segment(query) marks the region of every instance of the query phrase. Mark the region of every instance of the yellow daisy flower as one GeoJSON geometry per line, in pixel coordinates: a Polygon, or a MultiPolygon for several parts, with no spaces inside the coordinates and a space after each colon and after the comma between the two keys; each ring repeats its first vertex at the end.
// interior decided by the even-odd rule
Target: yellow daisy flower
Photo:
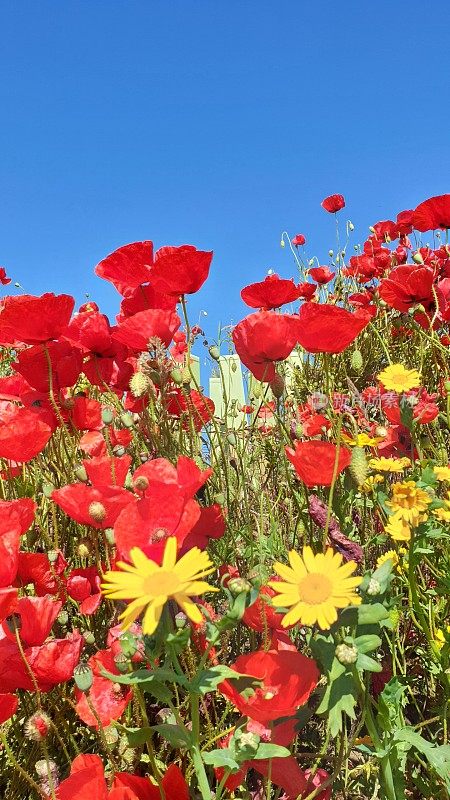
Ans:
{"type": "Polygon", "coordinates": [[[394,541],[405,541],[409,542],[411,538],[411,529],[409,524],[404,520],[402,516],[395,512],[389,519],[385,527],[385,532],[391,536],[394,541]]]}
{"type": "Polygon", "coordinates": [[[191,598],[208,591],[219,591],[200,579],[212,573],[215,569],[207,554],[195,547],[190,550],[177,562],[177,541],[175,537],[168,537],[161,566],[149,558],[137,547],[131,549],[130,554],[132,565],[118,561],[116,566],[120,569],[105,573],[102,589],[107,598],[115,600],[132,600],[120,617],[124,630],[128,629],[140,614],[145,610],[143,621],[143,633],[151,635],[156,629],[165,604],[169,599],[174,599],[190,619],[195,623],[200,623],[203,619],[202,614],[191,598]]]}
{"type": "Polygon", "coordinates": [[[440,521],[445,522],[450,522],[450,492],[447,492],[447,498],[449,499],[444,499],[445,507],[441,508],[438,508],[433,511],[435,517],[437,517],[440,521]]]}
{"type": "Polygon", "coordinates": [[[392,487],[392,496],[390,500],[386,502],[386,506],[393,512],[395,516],[400,518],[408,525],[416,526],[426,519],[427,506],[431,503],[431,499],[427,492],[417,487],[414,481],[403,481],[405,482],[394,483],[392,487]]]}
{"type": "Polygon", "coordinates": [[[450,465],[448,466],[435,466],[433,471],[436,476],[437,480],[442,481],[450,482],[450,465]]]}
{"type": "Polygon", "coordinates": [[[343,556],[328,548],[325,554],[321,553],[315,555],[309,546],[304,546],[301,557],[294,549],[288,553],[290,567],[279,562],[274,563],[274,570],[284,580],[268,582],[270,586],[279,594],[272,599],[273,606],[280,608],[286,607],[290,609],[282,619],[282,626],[286,627],[298,623],[309,626],[317,623],[322,630],[327,630],[337,619],[337,609],[361,604],[361,597],[356,594],[355,589],[362,582],[362,577],[352,575],[357,565],[353,560],[342,565],[343,556]]]}
{"type": "Polygon", "coordinates": [[[378,443],[382,441],[382,437],[370,437],[367,433],[363,432],[355,435],[357,436],[351,436],[344,433],[342,436],[343,441],[347,444],[351,446],[364,447],[366,446],[371,447],[375,447],[378,443]]]}
{"type": "Polygon", "coordinates": [[[369,460],[369,467],[378,472],[400,473],[406,468],[410,466],[411,462],[409,458],[393,458],[379,457],[377,458],[373,458],[369,460]]]}
{"type": "Polygon", "coordinates": [[[377,375],[378,380],[382,383],[385,389],[389,391],[393,391],[399,394],[420,386],[420,376],[417,370],[405,368],[402,364],[395,364],[389,366],[377,375]]]}
{"type": "Polygon", "coordinates": [[[376,564],[377,568],[381,567],[385,563],[390,559],[393,563],[394,568],[396,568],[399,562],[399,558],[397,552],[394,550],[388,550],[378,558],[376,564]]]}
{"type": "Polygon", "coordinates": [[[382,483],[385,478],[386,477],[380,474],[376,474],[372,476],[368,476],[364,483],[362,487],[363,491],[366,493],[374,492],[378,484],[382,483]]]}

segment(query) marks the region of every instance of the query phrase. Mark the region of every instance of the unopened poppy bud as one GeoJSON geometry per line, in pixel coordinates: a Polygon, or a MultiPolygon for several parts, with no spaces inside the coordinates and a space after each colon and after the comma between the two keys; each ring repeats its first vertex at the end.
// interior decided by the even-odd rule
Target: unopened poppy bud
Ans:
{"type": "Polygon", "coordinates": [[[369,226],[369,231],[373,234],[377,233],[376,232],[374,227],[373,226],[369,226]]]}
{"type": "Polygon", "coordinates": [[[90,552],[90,542],[88,539],[84,539],[79,542],[77,549],[78,555],[82,558],[86,558],[89,556],[90,552]]]}
{"type": "Polygon", "coordinates": [[[237,438],[235,433],[231,432],[230,433],[226,435],[228,436],[226,438],[229,445],[233,447],[235,447],[237,443],[237,438]]]}
{"type": "Polygon", "coordinates": [[[112,546],[115,544],[115,536],[114,529],[112,528],[106,528],[104,532],[107,543],[112,546]]]}
{"type": "Polygon", "coordinates": [[[363,358],[361,352],[358,350],[354,350],[352,354],[351,361],[351,366],[353,370],[357,373],[361,372],[363,368],[363,358]]]}
{"type": "Polygon", "coordinates": [[[172,381],[177,385],[181,385],[183,381],[182,371],[178,368],[175,368],[171,371],[170,376],[172,381]]]}
{"type": "Polygon", "coordinates": [[[68,615],[67,611],[65,609],[61,610],[57,617],[57,620],[59,624],[63,626],[67,625],[68,619],[68,615]]]}
{"type": "Polygon", "coordinates": [[[37,712],[27,719],[25,723],[24,730],[25,736],[31,740],[40,742],[47,737],[51,726],[51,721],[49,716],[43,712],[37,712]]]}
{"type": "Polygon", "coordinates": [[[92,670],[88,664],[84,662],[80,662],[75,668],[74,673],[74,677],[75,683],[78,689],[83,692],[87,692],[91,687],[93,683],[93,674],[92,670]]]}
{"type": "Polygon", "coordinates": [[[48,772],[50,771],[54,786],[57,786],[59,782],[58,778],[59,772],[58,768],[56,764],[53,760],[39,759],[35,764],[35,770],[37,774],[40,779],[48,779],[48,772]]]}
{"type": "Polygon", "coordinates": [[[366,591],[369,596],[374,596],[379,594],[381,590],[381,586],[378,580],[371,578],[370,580],[366,591]]]}
{"type": "Polygon", "coordinates": [[[116,445],[113,449],[114,456],[115,455],[119,457],[123,456],[125,453],[125,448],[121,445],[116,445]]]}
{"type": "Polygon", "coordinates": [[[75,468],[74,472],[79,481],[86,482],[88,479],[87,471],[83,465],[79,465],[75,468]]]}
{"type": "Polygon", "coordinates": [[[105,507],[102,503],[98,501],[94,501],[89,505],[88,512],[89,516],[96,522],[102,522],[106,517],[107,512],[105,507]]]}
{"type": "Polygon", "coordinates": [[[249,592],[251,589],[251,584],[246,579],[241,577],[233,578],[228,582],[228,588],[232,594],[236,596],[244,592],[249,592]]]}
{"type": "Polygon", "coordinates": [[[362,486],[367,478],[368,472],[368,465],[365,452],[363,447],[353,447],[349,471],[357,486],[362,486]]]}
{"type": "Polygon", "coordinates": [[[113,421],[114,417],[114,414],[112,409],[107,407],[102,410],[102,420],[105,425],[111,425],[113,421]]]}
{"type": "Polygon", "coordinates": [[[86,631],[83,633],[83,637],[86,643],[86,644],[91,645],[95,643],[95,636],[93,632],[91,631],[86,631]]]}
{"type": "Polygon", "coordinates": [[[349,665],[353,664],[357,661],[358,655],[358,651],[356,645],[349,645],[342,643],[337,646],[335,650],[335,655],[339,662],[345,665],[349,665]]]}
{"type": "Polygon", "coordinates": [[[209,353],[212,359],[218,361],[220,357],[220,353],[219,349],[216,345],[212,345],[209,349],[209,353]]]}
{"type": "Polygon", "coordinates": [[[144,373],[139,371],[134,373],[129,382],[129,386],[131,393],[134,397],[139,398],[146,394],[150,389],[152,384],[150,378],[144,373]]]}
{"type": "Polygon", "coordinates": [[[143,475],[141,475],[136,478],[133,482],[133,486],[136,491],[138,491],[142,492],[147,490],[149,486],[149,481],[147,477],[143,475]]]}
{"type": "Polygon", "coordinates": [[[280,375],[276,374],[274,378],[270,383],[270,387],[274,397],[278,399],[282,397],[285,387],[285,383],[284,378],[280,375]]]}
{"type": "Polygon", "coordinates": [[[424,263],[423,258],[420,252],[417,252],[413,254],[412,259],[415,263],[419,264],[423,264],[424,263]]]}
{"type": "Polygon", "coordinates": [[[333,258],[334,254],[334,252],[331,248],[328,252],[329,257],[332,258],[333,258]]]}
{"type": "Polygon", "coordinates": [[[126,412],[122,414],[121,413],[120,420],[121,422],[125,428],[130,428],[134,426],[133,416],[130,412],[126,412]]]}
{"type": "Polygon", "coordinates": [[[214,497],[214,502],[220,504],[220,505],[224,505],[225,503],[225,498],[224,494],[219,492],[220,493],[216,493],[214,497]]]}
{"type": "Polygon", "coordinates": [[[52,494],[55,489],[55,487],[52,483],[48,482],[45,482],[42,487],[42,490],[45,497],[50,498],[52,494]]]}
{"type": "Polygon", "coordinates": [[[354,231],[355,227],[353,223],[350,220],[348,223],[348,227],[350,231],[354,231]]]}
{"type": "Polygon", "coordinates": [[[230,364],[231,370],[234,374],[237,370],[237,365],[236,361],[231,361],[231,366],[230,364]]]}
{"type": "Polygon", "coordinates": [[[48,559],[50,563],[50,564],[54,564],[58,560],[58,556],[59,554],[57,550],[49,550],[47,554],[48,559]]]}
{"type": "Polygon", "coordinates": [[[283,238],[281,238],[280,243],[280,247],[283,248],[285,247],[285,243],[283,238]]]}

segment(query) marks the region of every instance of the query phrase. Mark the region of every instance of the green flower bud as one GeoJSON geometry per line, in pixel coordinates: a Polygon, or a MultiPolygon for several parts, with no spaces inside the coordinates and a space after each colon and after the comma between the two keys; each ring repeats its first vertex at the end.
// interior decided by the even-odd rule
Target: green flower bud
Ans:
{"type": "Polygon", "coordinates": [[[220,357],[220,353],[219,348],[215,345],[213,345],[209,347],[209,353],[212,359],[218,361],[220,357]]]}
{"type": "Polygon", "coordinates": [[[353,664],[357,661],[358,655],[358,651],[355,645],[349,645],[342,643],[337,646],[335,650],[335,655],[339,662],[345,665],[349,665],[353,664]]]}
{"type": "Polygon", "coordinates": [[[114,414],[112,409],[108,407],[107,407],[102,410],[102,420],[105,425],[111,425],[113,421],[114,417],[114,414]]]}
{"type": "Polygon", "coordinates": [[[368,585],[366,592],[369,596],[374,596],[378,595],[381,591],[381,586],[378,580],[371,578],[368,585]]]}
{"type": "Polygon", "coordinates": [[[251,589],[251,584],[244,578],[234,578],[229,581],[227,587],[231,593],[236,596],[243,592],[249,592],[251,589]]]}

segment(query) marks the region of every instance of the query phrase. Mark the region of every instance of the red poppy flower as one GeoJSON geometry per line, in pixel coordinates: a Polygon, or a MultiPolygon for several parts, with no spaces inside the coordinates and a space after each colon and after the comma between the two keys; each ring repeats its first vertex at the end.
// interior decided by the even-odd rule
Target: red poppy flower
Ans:
{"type": "Polygon", "coordinates": [[[0,309],[0,340],[7,342],[14,342],[18,341],[30,344],[36,344],[58,338],[68,325],[74,306],[74,300],[71,296],[46,293],[39,297],[30,295],[12,296],[6,298],[2,301],[0,309]]]}
{"type": "Polygon", "coordinates": [[[405,210],[397,214],[396,222],[396,226],[398,233],[402,236],[406,236],[413,231],[413,220],[414,210],[405,210]]]}
{"type": "Polygon", "coordinates": [[[345,200],[342,194],[334,194],[327,197],[322,201],[321,205],[327,212],[331,213],[335,213],[345,207],[345,200]]]}
{"type": "Polygon", "coordinates": [[[176,536],[180,547],[187,535],[198,521],[200,517],[200,508],[196,501],[187,499],[183,491],[173,483],[161,482],[150,482],[144,497],[126,507],[117,518],[114,528],[116,547],[121,558],[128,559],[131,547],[138,547],[150,558],[157,561],[162,557],[164,551],[166,539],[170,536],[176,536]]]}
{"type": "Polygon", "coordinates": [[[202,550],[208,546],[210,539],[218,539],[222,537],[226,528],[226,521],[221,507],[218,503],[208,507],[201,507],[200,512],[200,517],[184,541],[182,549],[183,553],[194,547],[197,547],[202,550]]]}
{"type": "Polygon", "coordinates": [[[64,512],[78,523],[100,529],[111,528],[121,512],[126,506],[135,501],[135,496],[124,488],[112,486],[87,486],[82,483],[73,483],[53,491],[52,499],[64,512]]]}
{"type": "Polygon", "coordinates": [[[219,684],[220,690],[236,707],[244,715],[263,723],[285,716],[292,716],[298,708],[306,703],[311,693],[317,684],[320,675],[315,661],[297,652],[285,651],[259,651],[239,657],[230,667],[243,675],[252,676],[256,679],[254,693],[249,697],[241,694],[232,679],[219,684]]]}
{"type": "Polygon", "coordinates": [[[0,586],[0,622],[10,615],[14,608],[16,604],[18,593],[17,589],[11,586],[7,586],[3,587],[0,586]]]}
{"type": "Polygon", "coordinates": [[[246,286],[241,291],[241,298],[247,305],[253,308],[269,309],[275,309],[287,303],[293,302],[301,297],[302,291],[300,287],[295,285],[293,280],[280,279],[277,274],[270,274],[263,281],[246,286]]]}
{"type": "Polygon", "coordinates": [[[413,213],[412,223],[414,228],[420,232],[424,232],[437,229],[445,229],[450,228],[450,194],[446,194],[433,197],[419,204],[413,213]]]}
{"type": "Polygon", "coordinates": [[[176,312],[172,311],[157,309],[151,309],[139,312],[133,316],[125,319],[113,332],[113,337],[137,352],[148,351],[149,341],[153,339],[159,339],[167,348],[173,338],[174,333],[180,328],[181,321],[176,312]]]}
{"type": "Polygon", "coordinates": [[[18,699],[16,695],[8,693],[4,694],[0,694],[0,725],[4,723],[14,715],[17,709],[18,705],[18,699]]]}
{"type": "MultiPolygon", "coordinates": [[[[101,672],[105,670],[111,673],[119,675],[111,650],[101,650],[89,658],[88,663],[93,673],[93,682],[89,694],[89,698],[96,711],[102,725],[107,726],[122,716],[132,697],[132,688],[113,683],[110,679],[103,676],[101,672]]],[[[97,729],[98,721],[90,709],[86,699],[86,694],[78,689],[75,689],[76,711],[84,723],[97,729]]]]}
{"type": "Polygon", "coordinates": [[[297,234],[292,240],[292,244],[296,247],[304,245],[306,243],[306,239],[304,235],[302,234],[297,234]]]}
{"type": "Polygon", "coordinates": [[[16,522],[16,516],[18,517],[19,523],[20,533],[23,534],[29,529],[34,519],[36,507],[35,501],[30,498],[20,498],[22,499],[8,501],[4,500],[0,500],[0,518],[5,521],[7,517],[12,521],[16,522]]]}
{"type": "Polygon", "coordinates": [[[16,371],[23,376],[30,386],[43,393],[48,393],[50,388],[50,375],[49,360],[51,365],[51,386],[55,392],[65,387],[73,386],[76,382],[83,367],[81,351],[66,341],[53,341],[43,345],[36,345],[20,352],[17,361],[12,365],[16,371]]]}
{"type": "MultiPolygon", "coordinates": [[[[308,487],[319,485],[326,486],[331,485],[335,466],[337,447],[332,443],[314,440],[310,441],[295,441],[294,449],[285,447],[286,455],[293,465],[298,476],[308,487]]],[[[349,466],[351,459],[351,450],[340,446],[336,474],[338,475],[349,466]]]]}
{"type": "Polygon", "coordinates": [[[427,310],[431,309],[434,303],[433,287],[434,275],[433,270],[426,267],[411,265],[403,265],[393,270],[388,277],[383,280],[379,287],[379,295],[390,307],[405,313],[413,306],[421,304],[427,310]]]}
{"type": "Polygon", "coordinates": [[[254,630],[263,633],[274,630],[282,629],[281,622],[284,614],[277,612],[271,603],[271,598],[275,596],[275,592],[271,587],[262,585],[259,589],[258,596],[254,602],[245,610],[242,620],[245,625],[254,630]]]}
{"type": "MultiPolygon", "coordinates": [[[[48,596],[40,597],[31,597],[26,596],[19,598],[14,609],[14,615],[17,626],[19,630],[22,643],[27,647],[40,646],[48,636],[55,620],[61,610],[62,602],[54,600],[48,596]]],[[[16,640],[15,635],[6,622],[3,622],[3,631],[6,637],[15,642],[16,640]]]]}
{"type": "Polygon", "coordinates": [[[97,264],[94,271],[99,276],[111,282],[122,295],[129,290],[149,281],[151,268],[153,261],[153,243],[149,241],[141,241],[122,246],[107,256],[97,264]]]}
{"type": "Polygon", "coordinates": [[[82,396],[73,398],[73,405],[70,411],[69,418],[77,430],[84,431],[98,431],[103,427],[102,416],[102,406],[100,402],[92,398],[82,396]]]}
{"type": "MultiPolygon", "coordinates": [[[[79,445],[81,450],[92,457],[107,455],[107,449],[104,437],[100,431],[94,430],[86,433],[82,436],[79,445]]],[[[109,436],[111,445],[113,448],[118,445],[128,447],[132,440],[132,433],[127,429],[123,429],[117,430],[111,426],[109,429],[109,436]]]]}
{"type": "Polygon", "coordinates": [[[90,351],[101,354],[107,351],[111,346],[111,328],[108,319],[105,315],[95,311],[78,312],[72,319],[64,335],[64,338],[75,344],[86,352],[90,351]]]}
{"type": "Polygon", "coordinates": [[[213,255],[213,251],[201,251],[190,245],[183,245],[179,247],[166,246],[161,248],[157,251],[151,273],[150,282],[157,292],[178,297],[185,294],[196,293],[207,279],[213,255]]]}
{"type": "MultiPolygon", "coordinates": [[[[116,800],[112,796],[113,792],[121,787],[130,789],[133,793],[129,800],[160,800],[161,796],[159,788],[154,784],[150,783],[149,779],[140,777],[126,773],[119,773],[115,775],[113,783],[113,791],[110,796],[109,800],[116,800]]],[[[166,771],[162,779],[162,786],[166,800],[189,800],[189,791],[184,777],[179,767],[175,764],[171,764],[166,771]]]]}
{"type": "Polygon", "coordinates": [[[90,616],[96,612],[100,605],[102,600],[101,587],[101,579],[97,567],[92,566],[90,567],[73,569],[68,576],[66,585],[67,595],[80,604],[79,609],[80,613],[90,616]]]}
{"type": "Polygon", "coordinates": [[[184,429],[189,430],[193,426],[198,433],[213,417],[215,409],[214,403],[212,400],[196,390],[190,390],[189,394],[175,386],[164,398],[166,407],[168,414],[181,419],[184,429]]]}
{"type": "Polygon", "coordinates": [[[317,284],[324,285],[331,281],[334,277],[334,273],[329,267],[325,266],[319,266],[309,270],[309,275],[317,284]]]}
{"type": "Polygon", "coordinates": [[[84,460],[82,463],[86,470],[89,481],[95,486],[124,486],[125,481],[131,462],[131,456],[127,455],[119,457],[112,457],[108,456],[102,456],[84,460]]]}
{"type": "Polygon", "coordinates": [[[203,470],[190,458],[185,456],[180,456],[175,467],[171,462],[164,458],[158,458],[149,460],[136,469],[133,475],[134,483],[136,490],[145,492],[145,489],[139,490],[137,484],[137,478],[145,477],[149,483],[153,482],[158,483],[175,484],[183,493],[186,499],[193,498],[196,493],[206,482],[212,474],[212,470],[210,467],[203,470]]]}
{"type": "Polygon", "coordinates": [[[32,671],[39,688],[43,692],[49,691],[55,686],[72,678],[74,670],[79,661],[84,641],[78,630],[63,639],[50,639],[40,646],[28,647],[24,651],[29,670],[25,665],[21,654],[16,643],[6,638],[0,640],[0,689],[7,692],[22,689],[29,691],[34,691],[34,684],[30,676],[30,670],[32,671]]]}
{"type": "Polygon", "coordinates": [[[116,319],[118,323],[122,322],[125,318],[132,316],[137,313],[149,309],[159,309],[175,311],[177,303],[177,297],[157,292],[151,284],[145,284],[138,287],[127,292],[121,303],[120,312],[116,319]]]}
{"type": "Polygon", "coordinates": [[[11,278],[7,277],[5,268],[4,267],[0,267],[0,283],[3,285],[7,285],[11,282],[11,278]]]}
{"type": "Polygon", "coordinates": [[[250,315],[235,326],[232,337],[236,350],[241,360],[257,379],[266,382],[272,382],[275,376],[274,362],[285,360],[293,350],[298,339],[298,317],[291,315],[262,311],[250,315]]]}
{"type": "Polygon", "coordinates": [[[24,408],[15,407],[2,412],[0,416],[0,458],[6,459],[23,463],[30,461],[46,446],[52,434],[50,426],[41,420],[36,414],[24,408]]]}
{"type": "Polygon", "coordinates": [[[299,284],[298,283],[298,287],[301,292],[299,299],[303,299],[309,302],[315,296],[316,288],[317,290],[317,285],[313,283],[304,282],[299,284]]]}
{"type": "Polygon", "coordinates": [[[374,236],[379,240],[383,242],[388,242],[397,239],[399,235],[396,223],[391,220],[385,220],[375,223],[372,227],[374,232],[374,236]]]}
{"type": "Polygon", "coordinates": [[[31,583],[34,585],[34,589],[37,596],[41,596],[46,594],[57,595],[60,591],[64,582],[63,574],[67,564],[61,552],[57,550],[57,558],[51,565],[46,553],[37,553],[19,552],[17,573],[15,581],[15,586],[24,587],[31,583]]]}
{"type": "Polygon", "coordinates": [[[297,338],[298,343],[306,350],[311,353],[325,352],[330,353],[339,353],[346,349],[357,337],[370,321],[372,315],[365,309],[352,313],[338,306],[326,304],[306,303],[301,306],[298,317],[297,338]]]}

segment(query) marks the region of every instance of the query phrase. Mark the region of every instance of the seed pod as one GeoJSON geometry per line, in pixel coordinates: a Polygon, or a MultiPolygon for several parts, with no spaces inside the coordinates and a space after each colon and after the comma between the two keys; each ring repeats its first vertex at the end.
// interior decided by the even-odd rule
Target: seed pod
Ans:
{"type": "Polygon", "coordinates": [[[102,410],[102,420],[105,425],[109,425],[112,424],[114,418],[114,414],[112,409],[108,407],[107,407],[102,410]]]}
{"type": "Polygon", "coordinates": [[[357,486],[362,486],[367,478],[368,472],[368,465],[364,448],[360,447],[354,447],[352,451],[351,464],[350,462],[349,471],[357,486]]]}
{"type": "Polygon", "coordinates": [[[359,374],[363,368],[363,360],[361,352],[358,350],[354,350],[352,354],[351,361],[351,366],[354,371],[359,374]]]}
{"type": "Polygon", "coordinates": [[[182,372],[179,368],[175,368],[171,371],[170,375],[171,379],[176,385],[180,385],[183,383],[183,379],[182,372]]]}
{"type": "Polygon", "coordinates": [[[74,471],[75,475],[79,481],[85,482],[88,480],[88,476],[85,467],[82,465],[78,465],[75,469],[74,471]]]}
{"type": "Polygon", "coordinates": [[[43,484],[42,490],[45,497],[50,498],[52,494],[55,489],[55,487],[52,483],[48,482],[47,482],[43,484]]]}
{"type": "Polygon", "coordinates": [[[88,511],[89,516],[97,523],[101,522],[105,519],[107,514],[105,506],[101,502],[97,501],[93,501],[89,506],[88,511]]]}
{"type": "Polygon", "coordinates": [[[133,417],[133,416],[130,412],[126,412],[122,414],[121,413],[120,420],[121,422],[125,428],[132,428],[134,424],[133,417]]]}
{"type": "Polygon", "coordinates": [[[209,353],[212,359],[216,361],[219,361],[220,356],[220,352],[218,347],[215,345],[213,345],[209,347],[209,353]]]}
{"type": "Polygon", "coordinates": [[[84,662],[80,662],[75,668],[74,673],[74,677],[75,683],[78,689],[83,692],[87,692],[91,688],[93,681],[93,674],[92,670],[88,664],[84,662]]]}
{"type": "Polygon", "coordinates": [[[276,374],[270,385],[271,390],[275,398],[280,399],[284,392],[285,387],[285,383],[284,379],[280,374],[276,374]]]}

